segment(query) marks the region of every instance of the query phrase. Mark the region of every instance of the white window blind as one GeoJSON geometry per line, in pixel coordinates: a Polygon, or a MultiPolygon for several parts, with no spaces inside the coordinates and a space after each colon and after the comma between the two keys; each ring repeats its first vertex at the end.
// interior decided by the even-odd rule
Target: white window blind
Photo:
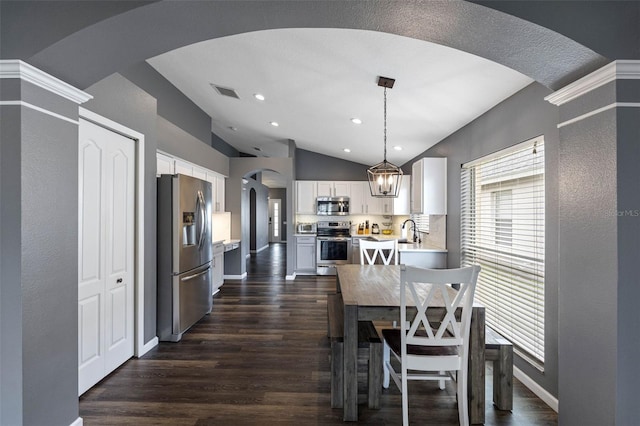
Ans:
{"type": "Polygon", "coordinates": [[[461,262],[463,266],[477,264],[482,266],[476,293],[478,299],[486,308],[486,323],[512,342],[519,354],[541,368],[544,363],[544,238],[545,232],[544,143],[541,137],[464,165],[461,172],[461,262]]]}

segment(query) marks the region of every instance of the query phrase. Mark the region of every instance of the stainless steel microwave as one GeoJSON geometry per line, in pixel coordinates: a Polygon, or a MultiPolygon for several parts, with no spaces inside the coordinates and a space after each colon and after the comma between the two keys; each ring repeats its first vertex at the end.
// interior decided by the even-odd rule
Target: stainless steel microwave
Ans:
{"type": "Polygon", "coordinates": [[[317,197],[317,215],[336,216],[343,216],[349,214],[349,197],[317,197]]]}

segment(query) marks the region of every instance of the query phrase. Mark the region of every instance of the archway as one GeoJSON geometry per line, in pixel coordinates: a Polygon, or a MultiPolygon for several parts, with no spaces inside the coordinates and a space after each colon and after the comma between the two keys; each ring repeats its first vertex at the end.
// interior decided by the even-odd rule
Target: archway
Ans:
{"type": "MultiPolygon", "coordinates": [[[[46,20],[35,18],[38,22],[37,28],[44,33],[69,35],[61,40],[47,38],[38,46],[41,50],[24,58],[37,67],[41,68],[78,87],[85,88],[107,76],[154,56],[195,42],[247,32],[280,28],[347,28],[380,31],[432,42],[468,52],[497,62],[531,77],[547,87],[555,89],[607,63],[606,58],[557,32],[479,4],[468,2],[299,2],[279,1],[257,2],[228,2],[210,1],[182,3],[160,1],[124,12],[74,32],[76,27],[61,29],[63,22],[51,22],[52,28],[43,28],[46,20]]],[[[22,48],[20,40],[14,40],[14,44],[22,48]]]]}

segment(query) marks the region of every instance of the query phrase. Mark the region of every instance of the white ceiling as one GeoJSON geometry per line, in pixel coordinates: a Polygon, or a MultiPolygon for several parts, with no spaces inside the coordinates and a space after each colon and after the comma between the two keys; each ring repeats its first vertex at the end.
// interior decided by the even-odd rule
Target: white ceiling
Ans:
{"type": "Polygon", "coordinates": [[[171,51],[147,60],[151,65],[212,118],[212,132],[240,151],[260,156],[288,157],[288,140],[293,139],[299,148],[368,165],[379,163],[383,156],[383,88],[377,85],[378,76],[396,78],[395,87],[387,91],[387,159],[398,165],[402,165],[527,85],[533,80],[511,69],[477,56],[436,44],[381,32],[341,29],[280,29],[247,33],[205,41],[171,51]],[[210,84],[235,90],[240,99],[220,95],[210,84]],[[253,97],[258,92],[267,98],[260,102],[253,97]],[[359,117],[363,123],[357,126],[349,120],[359,117]],[[393,146],[402,146],[402,151],[393,150],[393,146]],[[279,122],[278,128],[269,124],[273,121],[279,122]]]}

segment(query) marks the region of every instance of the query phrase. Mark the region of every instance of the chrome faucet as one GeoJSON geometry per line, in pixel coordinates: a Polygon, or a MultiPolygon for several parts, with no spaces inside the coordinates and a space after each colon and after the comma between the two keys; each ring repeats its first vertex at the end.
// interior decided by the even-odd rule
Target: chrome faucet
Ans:
{"type": "Polygon", "coordinates": [[[402,229],[404,229],[407,222],[411,222],[413,225],[413,240],[414,244],[416,242],[421,243],[421,239],[418,237],[417,228],[415,221],[411,219],[408,219],[404,221],[402,225],[402,229]]]}

